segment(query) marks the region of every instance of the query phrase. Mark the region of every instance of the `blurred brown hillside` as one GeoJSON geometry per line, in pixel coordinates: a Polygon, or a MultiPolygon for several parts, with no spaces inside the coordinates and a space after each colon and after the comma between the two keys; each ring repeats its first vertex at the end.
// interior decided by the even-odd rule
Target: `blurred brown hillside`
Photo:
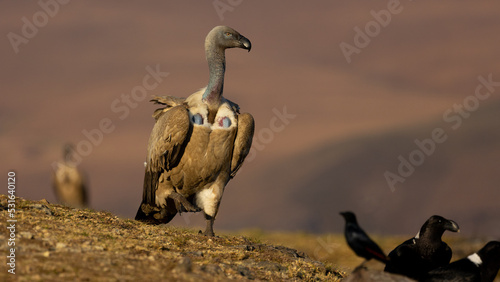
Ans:
{"type": "MultiPolygon", "coordinates": [[[[254,152],[237,177],[228,184],[215,229],[256,228],[339,232],[343,226],[338,211],[347,209],[355,211],[368,230],[380,233],[413,234],[429,215],[438,214],[457,220],[465,234],[481,236],[500,236],[499,173],[499,86],[491,86],[491,95],[474,106],[457,130],[442,116],[452,109],[448,119],[461,115],[454,108],[472,100],[481,76],[500,82],[499,3],[490,1],[478,3],[450,1],[398,1],[376,2],[352,1],[346,2],[316,1],[314,5],[301,1],[244,1],[226,11],[216,10],[213,1],[150,1],[146,3],[109,1],[75,2],[50,7],[50,16],[39,3],[59,3],[49,0],[37,2],[2,2],[0,6],[2,39],[0,43],[2,102],[0,106],[0,147],[2,171],[16,170],[18,178],[17,195],[29,199],[55,199],[50,184],[51,163],[61,158],[61,148],[64,143],[87,144],[82,166],[90,180],[90,207],[129,217],[134,216],[140,201],[147,141],[154,121],[151,115],[156,107],[148,102],[150,95],[172,95],[184,97],[207,84],[208,74],[203,48],[204,37],[214,25],[232,26],[252,41],[252,51],[229,50],[224,95],[239,104],[243,110],[253,114],[257,123],[254,152]],[[383,176],[386,171],[396,172],[400,155],[407,157],[416,147],[414,141],[429,138],[435,128],[442,128],[448,137],[411,175],[392,192],[383,176]],[[163,73],[154,89],[144,94],[133,93],[150,72],[148,67],[163,73]],[[341,42],[359,48],[348,63],[340,47],[341,42]],[[112,126],[105,133],[99,127],[104,119],[112,126]],[[355,46],[362,36],[366,37],[364,46],[355,46]],[[12,44],[13,33],[22,43],[12,44]],[[383,26],[375,20],[386,15],[383,26]],[[286,122],[276,117],[289,113],[286,122]]],[[[175,220],[175,225],[197,225],[202,215],[186,215],[175,220]]]]}

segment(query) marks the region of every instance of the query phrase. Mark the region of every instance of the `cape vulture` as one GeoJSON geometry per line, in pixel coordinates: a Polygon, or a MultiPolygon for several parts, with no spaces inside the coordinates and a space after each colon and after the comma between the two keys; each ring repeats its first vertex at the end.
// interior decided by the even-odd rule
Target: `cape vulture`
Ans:
{"type": "Polygon", "coordinates": [[[205,51],[209,69],[209,80],[207,86],[184,99],[168,96],[156,97],[150,101],[166,106],[155,111],[153,116],[156,120],[149,139],[143,190],[143,198],[135,219],[154,223],[167,223],[179,212],[193,212],[202,211],[206,220],[205,236],[214,236],[213,226],[226,184],[236,173],[241,166],[250,149],[254,131],[254,119],[249,113],[240,114],[238,105],[223,97],[223,89],[225,69],[225,48],[241,48],[250,51],[251,45],[249,40],[230,27],[217,26],[208,33],[205,42],[205,51]]]}
{"type": "Polygon", "coordinates": [[[52,176],[53,182],[53,186],[57,201],[62,204],[74,207],[86,207],[88,203],[86,187],[84,177],[81,171],[77,167],[72,159],[73,147],[70,143],[64,146],[63,153],[63,161],[55,164],[54,170],[52,176]]]}

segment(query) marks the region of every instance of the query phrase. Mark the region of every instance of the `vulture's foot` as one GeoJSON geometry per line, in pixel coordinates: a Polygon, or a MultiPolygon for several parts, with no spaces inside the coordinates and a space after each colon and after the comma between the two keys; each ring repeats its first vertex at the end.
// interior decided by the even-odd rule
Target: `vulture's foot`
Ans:
{"type": "Polygon", "coordinates": [[[205,214],[206,222],[206,228],[204,232],[202,233],[200,229],[199,233],[209,237],[214,237],[215,235],[213,229],[213,225],[215,218],[205,214]]]}
{"type": "Polygon", "coordinates": [[[178,193],[174,192],[173,192],[167,197],[169,197],[174,200],[176,207],[177,211],[182,212],[198,212],[202,210],[198,207],[190,203],[185,197],[178,193]]]}
{"type": "Polygon", "coordinates": [[[214,230],[205,230],[203,233],[200,229],[198,233],[198,234],[203,235],[209,237],[215,237],[215,235],[213,231],[214,230]]]}

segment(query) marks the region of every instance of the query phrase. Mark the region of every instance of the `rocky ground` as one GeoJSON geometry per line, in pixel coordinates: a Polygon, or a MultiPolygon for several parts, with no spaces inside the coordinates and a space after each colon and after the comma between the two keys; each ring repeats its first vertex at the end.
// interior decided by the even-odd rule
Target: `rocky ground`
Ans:
{"type": "MultiPolygon", "coordinates": [[[[15,197],[13,212],[7,195],[0,195],[0,245],[0,281],[128,281],[132,280],[149,281],[224,281],[228,280],[317,281],[347,281],[373,281],[370,277],[377,277],[374,281],[409,281],[402,277],[392,276],[382,272],[383,265],[377,262],[368,263],[367,268],[350,274],[363,260],[354,255],[345,242],[342,234],[328,234],[318,235],[306,233],[266,232],[259,230],[251,230],[229,233],[216,230],[217,236],[212,238],[199,234],[197,229],[178,228],[172,225],[149,225],[129,219],[120,218],[108,212],[73,208],[48,203],[45,199],[38,202],[15,197]]],[[[470,239],[453,234],[444,239],[452,247],[454,254],[453,261],[480,249],[489,239],[470,239]]],[[[383,249],[389,251],[407,237],[373,235],[383,249]]]]}
{"type": "Polygon", "coordinates": [[[51,204],[44,200],[32,201],[19,198],[15,198],[15,213],[9,210],[7,195],[0,195],[0,222],[10,227],[14,224],[15,228],[3,229],[0,234],[2,264],[0,276],[1,281],[17,280],[22,281],[86,280],[115,281],[141,280],[184,281],[266,280],[285,281],[304,280],[339,281],[347,274],[331,266],[311,259],[304,253],[293,249],[277,245],[263,244],[254,239],[242,236],[233,236],[221,235],[211,238],[198,234],[197,230],[177,228],[170,225],[160,225],[154,226],[128,219],[122,219],[110,213],[85,209],[77,209],[51,204]],[[5,257],[15,255],[15,264],[7,264],[13,260],[5,257]],[[8,246],[9,242],[14,242],[16,246],[8,246]],[[18,222],[7,222],[11,218],[18,222]],[[13,254],[11,247],[15,247],[13,254]]]}

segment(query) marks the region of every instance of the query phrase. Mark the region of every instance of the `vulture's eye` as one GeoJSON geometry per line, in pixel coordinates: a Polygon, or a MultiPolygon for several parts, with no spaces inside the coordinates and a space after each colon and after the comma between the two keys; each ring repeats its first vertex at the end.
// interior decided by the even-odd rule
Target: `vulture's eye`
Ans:
{"type": "Polygon", "coordinates": [[[225,34],[226,36],[230,36],[233,35],[229,32],[226,32],[225,34]]]}

